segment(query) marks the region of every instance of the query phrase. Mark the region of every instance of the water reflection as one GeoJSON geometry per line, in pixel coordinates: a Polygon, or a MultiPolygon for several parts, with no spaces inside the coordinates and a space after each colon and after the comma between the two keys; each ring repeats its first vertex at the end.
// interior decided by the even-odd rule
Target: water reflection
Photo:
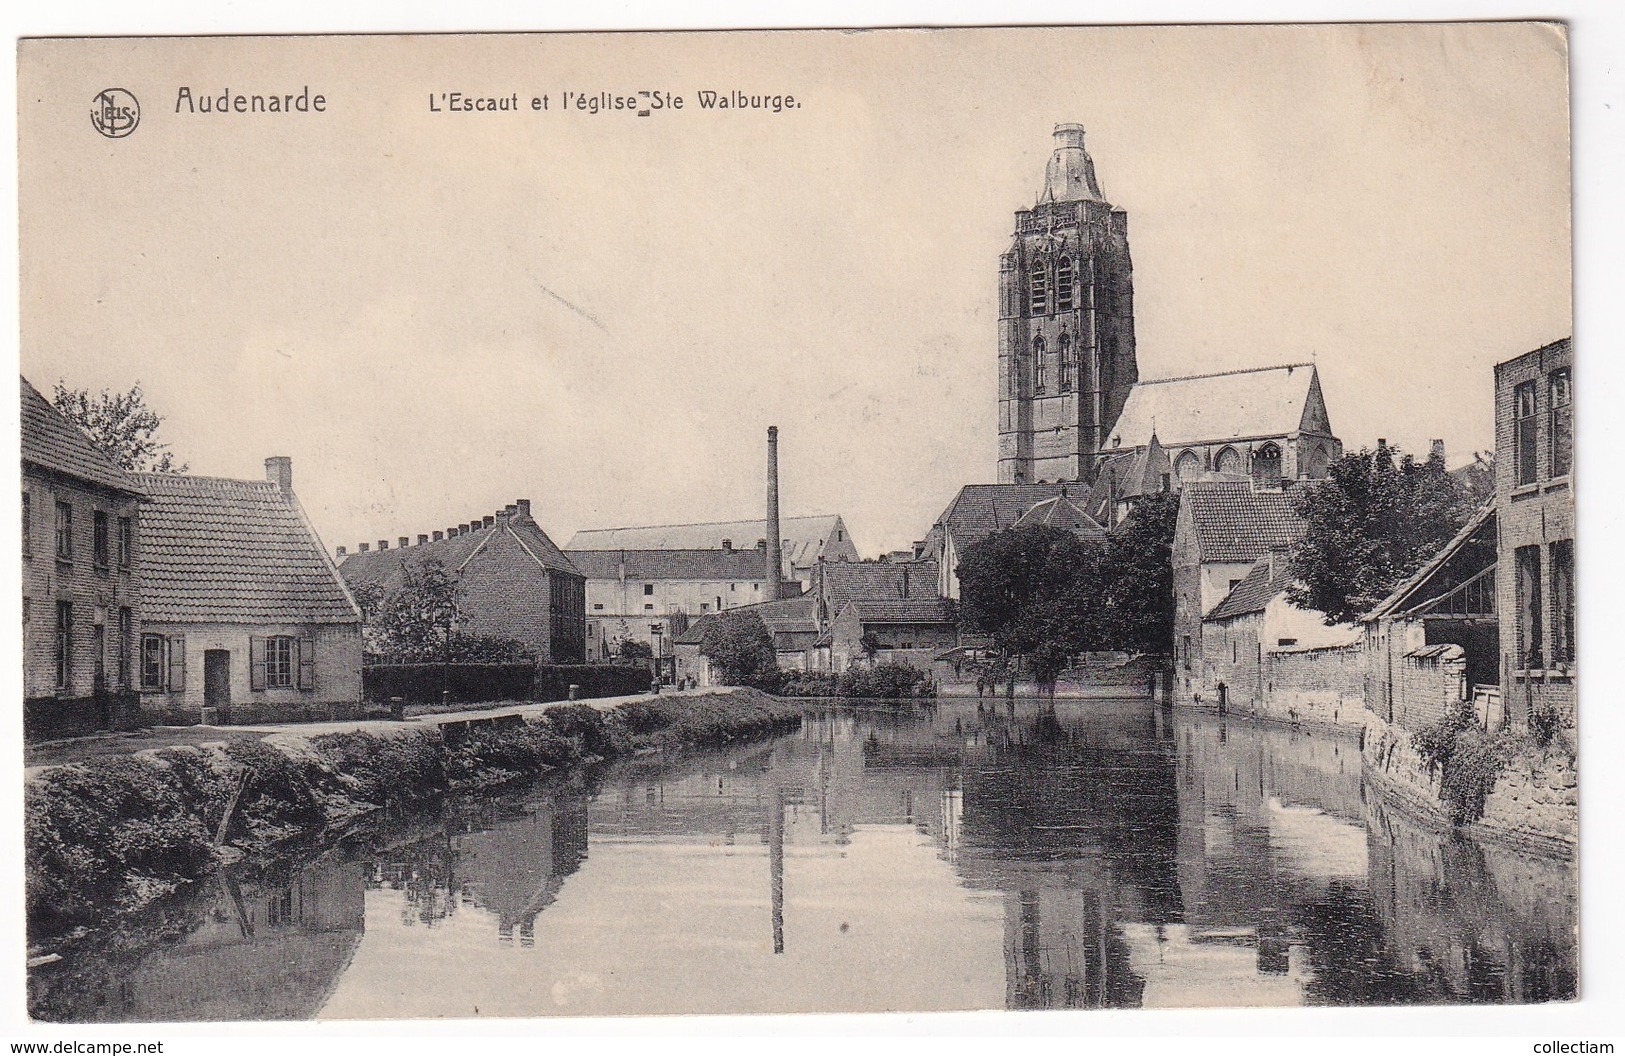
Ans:
{"type": "Polygon", "coordinates": [[[1166,714],[1141,701],[979,706],[973,701],[902,711],[813,710],[799,734],[725,751],[629,760],[596,773],[592,787],[562,785],[448,803],[436,818],[400,819],[327,854],[282,887],[206,890],[133,934],[97,977],[86,953],[33,974],[35,1013],[70,1019],[147,1019],[598,1014],[1543,1001],[1575,994],[1574,883],[1571,867],[1427,831],[1365,795],[1357,746],[1346,739],[1166,714]]]}

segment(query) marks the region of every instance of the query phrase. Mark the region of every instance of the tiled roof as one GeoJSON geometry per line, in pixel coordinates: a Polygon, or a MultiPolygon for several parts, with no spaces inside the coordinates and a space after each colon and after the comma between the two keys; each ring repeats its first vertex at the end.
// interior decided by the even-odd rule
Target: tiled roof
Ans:
{"type": "Polygon", "coordinates": [[[339,564],[339,569],[353,590],[372,585],[387,591],[407,561],[437,560],[447,569],[460,569],[498,533],[506,532],[512,535],[542,568],[580,575],[578,569],[533,520],[515,518],[505,525],[499,520],[489,528],[472,529],[461,535],[402,548],[351,553],[339,564]]]}
{"type": "Polygon", "coordinates": [[[1052,483],[1048,484],[988,484],[964,486],[937,521],[955,536],[960,546],[998,530],[1011,527],[1036,503],[1058,496],[1065,489],[1082,490],[1084,486],[1079,484],[1052,483]]]}
{"type": "Polygon", "coordinates": [[[810,595],[802,595],[795,598],[766,602],[727,609],[722,613],[706,613],[691,621],[686,631],[674,638],[674,644],[696,645],[701,643],[705,625],[721,616],[736,613],[753,613],[761,617],[771,633],[775,635],[798,632],[815,633],[819,630],[816,609],[816,600],[810,595]]]}
{"type": "Polygon", "coordinates": [[[21,456],[23,461],[95,484],[130,493],[141,493],[140,484],[110,458],[81,430],[58,411],[25,378],[21,378],[21,456]]]}
{"type": "Polygon", "coordinates": [[[1263,611],[1269,603],[1289,588],[1293,582],[1289,557],[1283,552],[1272,556],[1267,555],[1257,561],[1244,579],[1239,583],[1205,616],[1204,620],[1219,620],[1263,611]]]}
{"type": "Polygon", "coordinates": [[[856,599],[874,599],[901,598],[905,596],[904,585],[906,579],[908,595],[935,595],[940,568],[936,560],[900,562],[824,562],[818,566],[813,589],[826,604],[831,614],[837,612],[849,601],[856,599]]]}
{"type": "Polygon", "coordinates": [[[1086,537],[1103,538],[1106,534],[1104,528],[1064,492],[1051,498],[1038,502],[1023,513],[1016,523],[1017,527],[1040,525],[1071,531],[1086,537]]]}
{"type": "Polygon", "coordinates": [[[1314,364],[1295,364],[1209,375],[1139,382],[1135,384],[1108,438],[1108,445],[1128,448],[1146,445],[1155,433],[1167,447],[1253,436],[1279,436],[1298,431],[1318,384],[1314,364]]]}
{"type": "Polygon", "coordinates": [[[295,500],[273,482],[148,473],[135,475],[148,496],[137,525],[143,620],[157,622],[279,623],[352,623],[361,620],[358,610],[295,500]]]}
{"type": "Polygon", "coordinates": [[[751,582],[766,582],[765,552],[756,549],[740,550],[703,549],[696,550],[570,550],[565,554],[588,579],[618,579],[624,560],[626,578],[644,580],[733,580],[751,582]]]}
{"type": "Polygon", "coordinates": [[[1200,562],[1252,562],[1272,550],[1289,549],[1303,533],[1303,523],[1295,511],[1295,489],[1276,490],[1257,488],[1249,481],[1191,481],[1182,488],[1182,503],[1188,507],[1197,541],[1200,562]]]}
{"type": "Polygon", "coordinates": [[[851,603],[861,623],[868,624],[906,624],[951,623],[948,604],[942,599],[934,597],[903,599],[858,600],[851,603]]]}
{"type": "MultiPolygon", "coordinates": [[[[766,519],[657,526],[611,528],[578,531],[569,542],[567,550],[698,550],[721,549],[725,539],[737,549],[754,550],[757,540],[766,538],[766,519]]],[[[839,532],[846,532],[838,514],[781,518],[782,552],[786,565],[806,567],[813,564],[839,532]]]]}

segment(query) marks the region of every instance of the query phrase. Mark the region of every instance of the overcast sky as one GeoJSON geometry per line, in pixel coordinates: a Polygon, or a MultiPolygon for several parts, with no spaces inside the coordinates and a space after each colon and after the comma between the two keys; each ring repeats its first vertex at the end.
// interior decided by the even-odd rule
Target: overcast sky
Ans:
{"type": "Polygon", "coordinates": [[[1010,243],[1014,210],[1034,204],[1055,122],[1081,121],[1106,196],[1129,213],[1142,378],[1315,359],[1335,430],[1352,449],[1384,436],[1415,450],[1442,436],[1455,456],[1492,445],[1491,365],[1570,333],[1568,112],[1564,39],[1558,29],[1505,23],[1470,26],[1042,30],[27,43],[19,54],[23,373],[44,391],[58,378],[94,388],[144,384],[175,450],[197,473],[257,477],[267,454],[291,454],[300,497],[329,546],[436,530],[526,496],[561,546],[577,528],[753,517],[762,509],[764,428],[779,424],[784,513],[841,512],[866,554],[921,537],[961,484],[995,479],[997,257],[1010,243]],[[292,116],[175,114],[176,93],[298,93],[324,94],[326,113],[292,116]],[[562,92],[680,93],[686,108],[652,115],[560,113],[562,92]],[[91,98],[116,85],[140,98],[143,119],[130,137],[108,141],[89,127],[91,98]],[[698,90],[793,94],[800,106],[778,114],[701,111],[698,90]],[[520,113],[431,114],[431,92],[520,97],[520,113]]]}

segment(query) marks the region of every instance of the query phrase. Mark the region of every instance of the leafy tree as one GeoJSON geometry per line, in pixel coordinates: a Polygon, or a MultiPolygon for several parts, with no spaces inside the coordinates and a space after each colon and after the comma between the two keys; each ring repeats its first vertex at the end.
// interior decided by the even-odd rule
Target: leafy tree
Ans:
{"type": "Polygon", "coordinates": [[[453,663],[533,663],[538,659],[533,649],[524,643],[498,635],[478,634],[467,634],[452,632],[444,655],[453,663]]]}
{"type": "Polygon", "coordinates": [[[1472,514],[1473,500],[1464,485],[1445,470],[1441,456],[1419,462],[1393,447],[1383,445],[1346,455],[1332,464],[1328,477],[1305,490],[1296,507],[1306,523],[1305,533],[1293,552],[1291,571],[1298,582],[1287,594],[1292,604],[1323,611],[1328,624],[1352,620],[1365,613],[1448,542],[1472,514]]]}
{"type": "Polygon", "coordinates": [[[54,386],[53,403],[58,411],[81,428],[112,460],[126,470],[184,474],[190,467],[184,463],[176,463],[168,444],[158,441],[156,434],[163,422],[163,417],[147,406],[145,395],[138,382],[122,394],[105,389],[93,397],[87,389],[71,389],[59,379],[54,386]]]}
{"type": "Polygon", "coordinates": [[[653,649],[648,643],[629,638],[619,640],[616,646],[616,655],[622,660],[648,660],[653,658],[653,649]]]}
{"type": "Polygon", "coordinates": [[[1106,637],[1104,592],[1106,545],[1062,529],[1039,525],[996,531],[968,548],[958,568],[961,590],[958,611],[965,627],[991,635],[1003,657],[1026,657],[1033,673],[1040,682],[1050,685],[1078,652],[1097,646],[1106,637]]]}
{"type": "Polygon", "coordinates": [[[859,642],[860,649],[866,658],[873,660],[882,647],[882,643],[873,630],[865,630],[860,637],[859,642]]]}
{"type": "Polygon", "coordinates": [[[459,587],[455,573],[448,571],[437,558],[402,563],[402,583],[386,596],[375,590],[366,592],[366,602],[361,599],[367,636],[373,651],[384,655],[397,662],[426,662],[449,659],[453,628],[460,614],[458,605],[459,587]]]}
{"type": "Polygon", "coordinates": [[[780,677],[772,637],[760,615],[754,612],[730,610],[715,615],[705,623],[699,651],[713,664],[721,684],[748,686],[772,690],[776,688],[780,677]]]}
{"type": "Polygon", "coordinates": [[[1131,516],[1115,527],[1109,537],[1104,596],[1108,613],[1102,645],[1132,652],[1163,654],[1172,653],[1174,609],[1171,552],[1179,505],[1178,496],[1170,492],[1137,499],[1131,516]]]}

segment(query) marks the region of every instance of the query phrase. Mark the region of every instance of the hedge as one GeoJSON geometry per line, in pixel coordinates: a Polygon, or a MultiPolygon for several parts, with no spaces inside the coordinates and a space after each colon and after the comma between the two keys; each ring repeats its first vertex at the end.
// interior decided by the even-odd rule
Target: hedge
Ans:
{"type": "Polygon", "coordinates": [[[436,704],[442,701],[442,690],[448,691],[452,703],[473,703],[503,700],[547,701],[568,699],[570,685],[578,685],[580,698],[626,695],[648,690],[652,678],[646,668],[617,665],[544,665],[525,663],[455,663],[450,665],[434,664],[380,664],[363,666],[363,698],[370,703],[387,703],[395,696],[410,704],[436,704]]]}

